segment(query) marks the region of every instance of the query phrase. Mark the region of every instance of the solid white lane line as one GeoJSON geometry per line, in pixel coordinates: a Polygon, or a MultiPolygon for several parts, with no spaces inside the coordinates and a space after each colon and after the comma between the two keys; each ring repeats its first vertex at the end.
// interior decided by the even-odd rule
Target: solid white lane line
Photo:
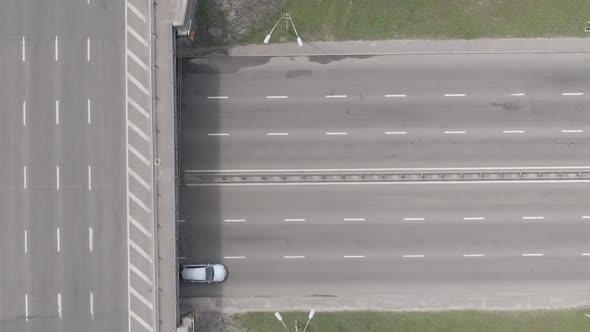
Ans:
{"type": "Polygon", "coordinates": [[[90,291],[89,301],[90,303],[89,308],[90,306],[90,311],[91,319],[94,320],[94,296],[92,291],[90,291]]]}
{"type": "Polygon", "coordinates": [[[230,97],[226,96],[208,96],[207,99],[227,99],[230,97]]]}
{"type": "Polygon", "coordinates": [[[209,133],[208,136],[228,136],[231,134],[227,133],[209,133]]]}
{"type": "Polygon", "coordinates": [[[56,34],[55,39],[55,47],[54,45],[55,53],[55,61],[58,61],[59,59],[58,41],[58,37],[56,34]]]}
{"type": "Polygon", "coordinates": [[[25,166],[27,165],[23,166],[23,185],[24,189],[27,189],[27,166],[25,166]]]}
{"type": "Polygon", "coordinates": [[[522,93],[512,93],[508,95],[512,96],[523,96],[526,94],[522,93]]]}
{"type": "Polygon", "coordinates": [[[422,217],[404,217],[403,220],[406,221],[423,221],[426,219],[422,217]]]}
{"type": "Polygon", "coordinates": [[[60,230],[59,226],[56,230],[56,246],[57,252],[59,252],[61,251],[60,234],[60,230]]]}
{"type": "Polygon", "coordinates": [[[406,255],[403,255],[403,258],[423,258],[426,256],[419,254],[410,254],[406,255]]]}
{"type": "Polygon", "coordinates": [[[347,98],[347,95],[326,95],[325,98],[347,98]]]}
{"type": "Polygon", "coordinates": [[[224,259],[244,259],[247,257],[243,256],[224,256],[224,259]]]}
{"type": "Polygon", "coordinates": [[[56,166],[56,189],[59,190],[60,188],[60,167],[58,166],[56,166]]]}
{"type": "Polygon", "coordinates": [[[87,100],[87,120],[88,124],[91,124],[91,101],[89,97],[87,100]]]}
{"type": "Polygon", "coordinates": [[[144,22],[147,22],[147,19],[145,15],[139,11],[136,7],[132,5],[132,3],[128,1],[127,4],[128,8],[137,16],[144,22]]]}
{"type": "Polygon", "coordinates": [[[444,131],[444,134],[466,134],[466,131],[444,131]]]}
{"type": "Polygon", "coordinates": [[[58,311],[58,315],[61,320],[62,317],[62,298],[61,293],[57,293],[57,301],[58,311]]]}
{"type": "Polygon", "coordinates": [[[485,220],[485,217],[464,217],[463,220],[485,220]]]}
{"type": "Polygon", "coordinates": [[[286,99],[289,97],[285,95],[269,95],[271,96],[266,96],[266,99],[286,99]]]}
{"type": "Polygon", "coordinates": [[[581,92],[570,92],[568,93],[562,93],[562,96],[580,96],[585,94],[581,92]]]}
{"type": "Polygon", "coordinates": [[[91,38],[87,37],[87,62],[91,61],[90,60],[90,39],[91,38]]]}
{"type": "Polygon", "coordinates": [[[467,95],[465,94],[444,94],[444,97],[464,97],[467,95]]]}
{"type": "Polygon", "coordinates": [[[344,255],[343,258],[353,258],[351,259],[358,258],[365,258],[365,256],[363,255],[344,255]]]}
{"type": "Polygon", "coordinates": [[[526,132],[523,130],[504,130],[503,133],[506,134],[521,134],[526,132]]]}
{"type": "Polygon", "coordinates": [[[586,253],[582,253],[581,256],[590,256],[590,252],[586,253]]]}
{"type": "Polygon", "coordinates": [[[523,253],[522,256],[525,257],[540,257],[545,255],[542,253],[523,253]]]}
{"type": "Polygon", "coordinates": [[[224,221],[228,223],[246,222],[246,219],[225,219],[224,221]]]}
{"type": "Polygon", "coordinates": [[[91,190],[92,188],[92,170],[91,165],[88,165],[88,190],[91,190]]]}
{"type": "Polygon", "coordinates": [[[26,126],[26,101],[23,101],[22,108],[22,116],[23,126],[26,126]]]}
{"type": "Polygon", "coordinates": [[[585,130],[577,129],[564,129],[560,131],[563,133],[583,133],[584,131],[585,130]]]}
{"type": "Polygon", "coordinates": [[[288,136],[288,133],[284,132],[270,132],[266,134],[269,136],[288,136]]]}
{"type": "Polygon", "coordinates": [[[365,221],[365,218],[345,218],[342,220],[347,221],[365,221]]]}
{"type": "Polygon", "coordinates": [[[325,135],[346,135],[349,133],[345,132],[326,132],[325,135]]]}
{"type": "Polygon", "coordinates": [[[296,221],[306,221],[306,219],[304,218],[287,218],[283,220],[287,222],[296,221]]]}
{"type": "Polygon", "coordinates": [[[405,131],[389,131],[384,133],[387,135],[404,135],[408,133],[405,131]]]}
{"type": "Polygon", "coordinates": [[[22,36],[22,62],[26,62],[26,47],[25,36],[22,36]]]}
{"type": "Polygon", "coordinates": [[[58,125],[59,125],[59,100],[55,100],[55,124],[58,125]]]}
{"type": "Polygon", "coordinates": [[[92,252],[93,252],[93,228],[91,227],[89,227],[89,237],[88,235],[89,241],[89,251],[92,252]]]}
{"type": "Polygon", "coordinates": [[[306,257],[304,256],[283,256],[284,259],[303,259],[306,257]]]}
{"type": "Polygon", "coordinates": [[[582,216],[582,219],[590,219],[590,215],[586,216],[582,216]]]}
{"type": "Polygon", "coordinates": [[[27,254],[28,252],[28,231],[26,230],[24,230],[24,253],[27,254]]]}
{"type": "Polygon", "coordinates": [[[386,93],[385,98],[402,98],[406,97],[406,94],[387,94],[386,93]]]}
{"type": "Polygon", "coordinates": [[[28,294],[25,294],[25,320],[28,321],[29,319],[29,311],[28,298],[28,294]]]}
{"type": "Polygon", "coordinates": [[[483,257],[486,255],[482,254],[464,254],[463,257],[483,257]]]}
{"type": "Polygon", "coordinates": [[[542,216],[523,216],[522,219],[525,220],[542,220],[545,218],[542,216]]]}

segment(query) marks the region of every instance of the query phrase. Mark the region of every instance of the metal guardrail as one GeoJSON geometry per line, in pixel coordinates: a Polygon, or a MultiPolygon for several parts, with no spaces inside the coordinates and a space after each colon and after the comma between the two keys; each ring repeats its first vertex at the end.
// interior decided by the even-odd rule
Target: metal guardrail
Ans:
{"type": "Polygon", "coordinates": [[[182,183],[189,186],[196,185],[254,183],[335,183],[358,182],[421,182],[490,181],[577,180],[590,180],[590,169],[576,170],[569,169],[565,170],[527,170],[477,171],[473,170],[467,171],[392,172],[382,171],[329,171],[299,172],[295,171],[281,172],[197,172],[184,171],[182,183]]]}

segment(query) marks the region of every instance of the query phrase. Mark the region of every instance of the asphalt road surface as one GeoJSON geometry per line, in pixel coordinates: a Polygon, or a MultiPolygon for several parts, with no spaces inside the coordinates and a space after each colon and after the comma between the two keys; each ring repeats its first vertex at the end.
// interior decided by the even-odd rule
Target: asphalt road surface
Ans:
{"type": "Polygon", "coordinates": [[[51,1],[9,0],[3,2],[0,14],[0,97],[4,106],[0,115],[0,170],[0,205],[2,230],[0,238],[0,331],[125,331],[128,327],[126,234],[124,197],[125,192],[124,107],[124,2],[99,0],[82,1],[62,0],[51,1]]]}
{"type": "MultiPolygon", "coordinates": [[[[389,308],[408,309],[443,302],[441,308],[466,307],[471,295],[509,298],[496,306],[529,308],[531,295],[544,298],[542,308],[588,304],[577,300],[590,292],[585,282],[590,276],[588,237],[590,217],[587,183],[525,183],[503,184],[481,183],[473,184],[239,186],[182,187],[179,262],[223,262],[229,269],[228,281],[219,285],[181,284],[181,296],[208,298],[212,307],[247,309],[293,308],[321,298],[321,308],[389,308]],[[411,297],[418,300],[410,306],[398,304],[411,297]],[[456,296],[464,296],[456,302],[444,302],[456,296]]],[[[329,57],[230,57],[183,59],[181,170],[348,169],[352,168],[499,167],[586,166],[590,152],[587,104],[590,92],[583,90],[590,84],[588,54],[520,54],[329,57]]]]}

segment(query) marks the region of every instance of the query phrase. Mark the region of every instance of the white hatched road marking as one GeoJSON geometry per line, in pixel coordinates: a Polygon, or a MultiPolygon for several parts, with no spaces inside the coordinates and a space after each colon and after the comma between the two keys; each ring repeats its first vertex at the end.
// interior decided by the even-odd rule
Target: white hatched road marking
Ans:
{"type": "Polygon", "coordinates": [[[151,279],[146,275],[142,272],[130,262],[127,264],[129,265],[129,269],[132,271],[143,280],[151,287],[153,284],[151,279]]]}
{"type": "Polygon", "coordinates": [[[150,46],[149,45],[148,41],[145,39],[136,31],[128,25],[127,26],[127,31],[134,37],[142,44],[146,47],[150,46]]]}
{"type": "Polygon", "coordinates": [[[127,5],[130,10],[139,18],[144,22],[147,22],[147,20],[146,16],[141,13],[131,2],[127,2],[127,5]]]}
{"type": "Polygon", "coordinates": [[[137,88],[141,90],[144,94],[149,95],[149,89],[139,82],[134,76],[129,73],[127,73],[127,76],[128,80],[132,82],[137,88]]]}
{"type": "Polygon", "coordinates": [[[135,219],[133,217],[129,216],[128,217],[129,222],[135,226],[138,229],[145,235],[150,239],[152,239],[153,236],[151,232],[148,230],[135,219]]]}
{"type": "Polygon", "coordinates": [[[127,55],[133,60],[143,69],[146,71],[149,71],[149,69],[148,65],[143,62],[136,54],[131,51],[132,50],[127,49],[127,55]]]}
{"type": "Polygon", "coordinates": [[[145,305],[151,310],[153,310],[153,306],[151,302],[147,299],[144,297],[132,287],[130,287],[129,290],[131,294],[132,294],[145,305]]]}
{"type": "Polygon", "coordinates": [[[143,186],[146,190],[151,191],[151,187],[150,184],[149,184],[135,172],[130,168],[128,168],[128,173],[139,183],[143,186]]]}
{"type": "Polygon", "coordinates": [[[137,196],[130,192],[128,192],[128,197],[132,200],[139,206],[148,213],[151,214],[151,208],[142,201],[137,196]]]}
{"type": "Polygon", "coordinates": [[[150,115],[148,111],[147,111],[142,107],[134,100],[131,97],[127,96],[127,102],[130,104],[138,111],[147,119],[150,119],[151,116],[150,115]]]}
{"type": "Polygon", "coordinates": [[[151,140],[150,136],[148,135],[142,130],[133,123],[134,122],[128,121],[128,126],[135,132],[143,139],[148,142],[152,141],[151,140]]]}
{"type": "Polygon", "coordinates": [[[153,259],[152,259],[151,255],[150,255],[132,240],[130,239],[129,238],[129,243],[133,249],[134,249],[142,256],[151,263],[153,263],[153,259]]]}
{"type": "Polygon", "coordinates": [[[135,320],[140,324],[147,330],[151,332],[153,332],[153,328],[144,320],[136,314],[130,309],[129,312],[130,318],[132,318],[135,320]]]}
{"type": "Polygon", "coordinates": [[[129,143],[127,146],[129,151],[131,152],[147,166],[149,167],[151,163],[150,162],[147,157],[146,157],[131,145],[129,143]]]}

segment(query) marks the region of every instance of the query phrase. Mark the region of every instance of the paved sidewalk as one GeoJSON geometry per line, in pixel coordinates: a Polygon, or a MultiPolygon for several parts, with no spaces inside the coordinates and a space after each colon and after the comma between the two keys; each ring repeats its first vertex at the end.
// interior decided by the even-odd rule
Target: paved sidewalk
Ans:
{"type": "Polygon", "coordinates": [[[585,53],[590,52],[590,38],[537,38],[531,39],[519,38],[513,39],[488,39],[466,40],[395,40],[373,41],[321,42],[304,43],[303,47],[298,47],[295,41],[291,43],[262,45],[252,45],[229,47],[212,47],[204,48],[192,47],[184,38],[182,42],[183,57],[202,56],[298,56],[325,55],[344,55],[431,54],[502,53],[585,53]]]}

